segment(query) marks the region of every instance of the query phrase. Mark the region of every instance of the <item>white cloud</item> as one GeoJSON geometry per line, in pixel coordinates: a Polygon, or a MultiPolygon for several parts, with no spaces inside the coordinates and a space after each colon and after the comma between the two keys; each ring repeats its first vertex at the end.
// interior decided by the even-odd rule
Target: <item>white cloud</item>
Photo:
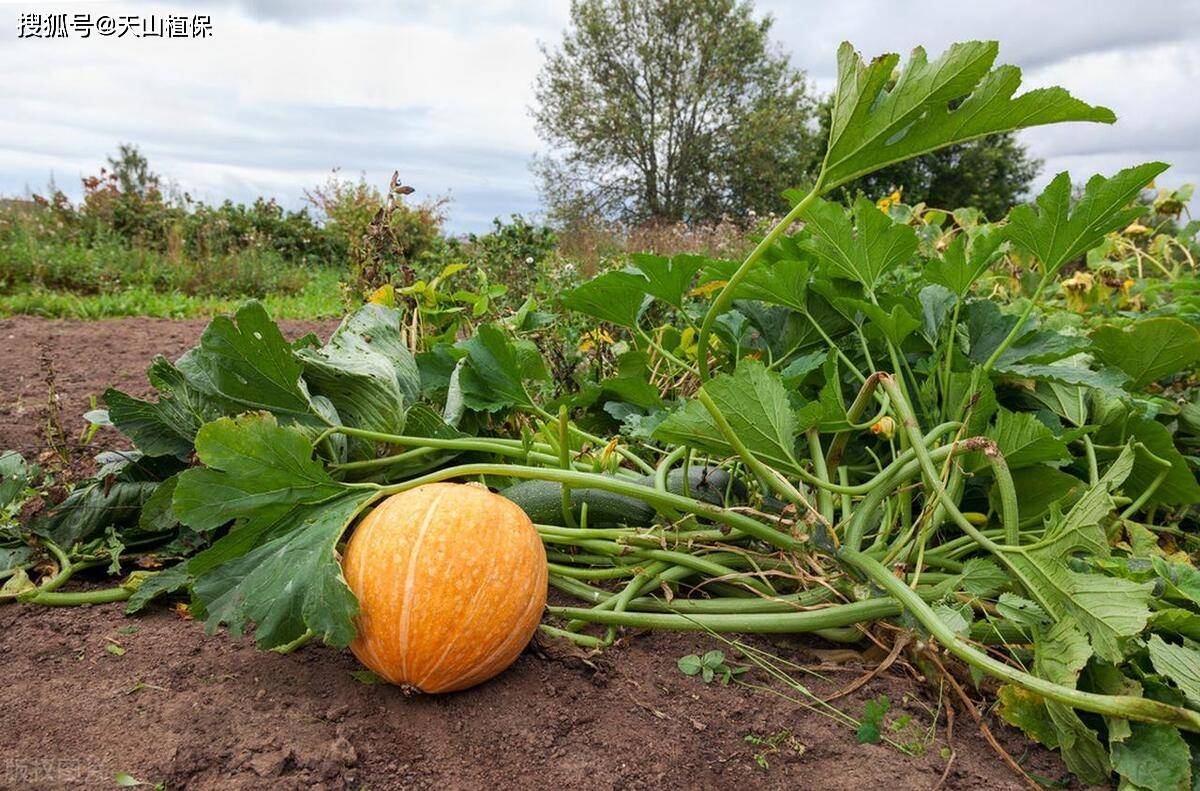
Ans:
{"type": "MultiPolygon", "coordinates": [[[[17,40],[15,20],[28,5],[3,3],[0,15],[0,107],[0,194],[40,188],[52,172],[61,186],[76,186],[79,175],[94,172],[118,142],[138,142],[155,167],[201,198],[246,200],[268,193],[291,205],[334,166],[383,184],[394,168],[423,195],[451,195],[451,227],[462,231],[485,227],[492,216],[536,210],[536,195],[527,164],[539,145],[527,110],[541,57],[536,41],[554,42],[567,21],[567,3],[556,0],[452,0],[431,4],[255,0],[200,4],[180,0],[172,4],[85,2],[37,5],[37,10],[100,13],[210,13],[215,37],[209,40],[17,40]]],[[[921,42],[933,55],[953,40],[974,37],[1000,38],[1002,60],[1023,66],[1029,85],[1061,84],[1086,101],[1109,105],[1122,117],[1116,126],[1075,125],[1024,132],[1033,153],[1047,159],[1047,176],[1068,166],[1077,178],[1157,157],[1176,164],[1168,181],[1200,180],[1200,105],[1188,99],[1200,79],[1200,2],[1176,3],[1146,13],[1117,0],[931,2],[885,3],[875,0],[846,0],[834,6],[763,1],[760,7],[776,17],[775,37],[822,90],[832,87],[836,43],[848,38],[865,53],[906,50],[921,42]]]]}

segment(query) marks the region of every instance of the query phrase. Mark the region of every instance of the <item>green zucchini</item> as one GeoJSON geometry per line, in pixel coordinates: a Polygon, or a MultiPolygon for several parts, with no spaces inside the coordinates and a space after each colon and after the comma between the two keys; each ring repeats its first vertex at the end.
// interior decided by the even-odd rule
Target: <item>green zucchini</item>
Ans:
{"type": "MultiPolygon", "coordinates": [[[[654,508],[642,500],[597,489],[571,489],[571,505],[576,524],[582,520],[582,504],[587,502],[587,526],[597,528],[610,528],[622,525],[647,526],[653,523],[656,513],[654,508]]],[[[525,480],[500,491],[501,495],[519,505],[534,523],[561,526],[565,524],[562,509],[562,485],[556,482],[533,480],[525,480]]],[[[726,470],[715,467],[697,467],[688,469],[688,487],[685,493],[683,469],[677,469],[668,474],[666,490],[717,505],[726,505],[725,494],[731,478],[726,470]]],[[[732,500],[740,501],[745,495],[745,486],[735,479],[732,486],[732,500]]],[[[655,484],[652,475],[638,480],[638,484],[652,488],[655,484]]]]}

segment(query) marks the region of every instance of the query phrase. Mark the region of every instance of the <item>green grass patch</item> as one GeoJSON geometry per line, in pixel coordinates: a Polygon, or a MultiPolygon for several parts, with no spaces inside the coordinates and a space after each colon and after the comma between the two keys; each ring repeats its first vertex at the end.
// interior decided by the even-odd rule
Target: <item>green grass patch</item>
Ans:
{"type": "MultiPolygon", "coordinates": [[[[106,293],[82,294],[63,290],[34,287],[11,294],[0,295],[0,317],[22,315],[89,320],[118,317],[141,316],[168,318],[199,318],[234,312],[246,297],[197,296],[175,291],[160,292],[144,284],[106,293]]],[[[337,271],[317,270],[301,290],[288,294],[268,293],[260,299],[274,317],[289,319],[310,319],[340,316],[346,308],[337,271]]]]}

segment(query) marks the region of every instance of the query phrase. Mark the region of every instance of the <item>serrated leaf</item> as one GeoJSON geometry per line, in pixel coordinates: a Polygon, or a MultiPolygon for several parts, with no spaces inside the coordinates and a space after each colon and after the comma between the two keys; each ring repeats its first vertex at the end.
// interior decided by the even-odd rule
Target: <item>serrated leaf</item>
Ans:
{"type": "Polygon", "coordinates": [[[1065,516],[1052,511],[1043,538],[1036,543],[1022,547],[1003,547],[999,558],[1019,580],[1027,592],[1058,622],[1070,617],[1087,634],[1097,655],[1113,663],[1120,663],[1124,657],[1122,640],[1143,631],[1149,615],[1148,603],[1153,589],[1153,583],[1141,584],[1100,574],[1075,572],[1065,562],[1076,553],[1107,558],[1109,550],[1105,533],[1097,522],[1112,509],[1110,491],[1118,485],[1128,469],[1124,460],[1112,475],[1087,491],[1065,516]]]}
{"type": "Polygon", "coordinates": [[[1192,786],[1191,755],[1187,744],[1177,729],[1173,727],[1135,722],[1130,722],[1131,733],[1129,737],[1111,745],[1112,767],[1124,780],[1122,786],[1167,791],[1188,791],[1192,786]]]}
{"type": "Polygon", "coordinates": [[[893,304],[890,313],[879,306],[862,300],[852,299],[843,299],[838,301],[844,306],[862,313],[883,335],[886,339],[897,346],[901,345],[905,339],[922,325],[921,321],[915,318],[899,303],[893,304]]]}
{"type": "MultiPolygon", "coordinates": [[[[337,542],[364,506],[376,495],[370,492],[351,492],[317,505],[296,507],[286,518],[274,524],[255,547],[198,575],[193,584],[194,597],[202,604],[207,629],[211,633],[224,623],[235,638],[240,635],[249,623],[253,623],[256,643],[263,648],[273,648],[294,642],[310,631],[330,645],[346,647],[356,634],[352,620],[358,609],[357,601],[345,582],[335,550],[337,542]]],[[[231,540],[232,533],[217,544],[231,540]]]]}
{"type": "Polygon", "coordinates": [[[1149,621],[1150,627],[1156,631],[1180,635],[1194,641],[1200,641],[1200,614],[1178,607],[1169,607],[1164,609],[1157,610],[1151,614],[1149,621]]]}
{"type": "MultiPolygon", "coordinates": [[[[795,469],[797,464],[793,454],[798,429],[797,420],[780,377],[758,361],[742,359],[733,374],[720,374],[705,384],[704,389],[721,410],[738,438],[760,459],[780,469],[795,469]]],[[[656,439],[697,448],[719,456],[736,455],[706,408],[698,401],[692,400],[661,423],[654,433],[656,439]]]]}
{"type": "Polygon", "coordinates": [[[1021,580],[1055,618],[1074,615],[1092,639],[1098,655],[1110,661],[1119,662],[1125,657],[1120,640],[1142,632],[1149,615],[1148,604],[1153,588],[1152,583],[1139,584],[1098,574],[1073,572],[1059,559],[1052,559],[1046,554],[1014,555],[1008,558],[1010,568],[1020,575],[1021,580]]]}
{"type": "Polygon", "coordinates": [[[133,453],[106,464],[93,479],[79,483],[63,501],[44,510],[31,525],[33,532],[49,538],[62,547],[70,547],[76,543],[101,537],[108,528],[136,525],[141,510],[163,481],[178,472],[183,465],[173,457],[143,457],[133,453]]]}
{"type": "Polygon", "coordinates": [[[1065,443],[1054,436],[1053,432],[1033,415],[1027,412],[1014,412],[1001,408],[998,412],[994,423],[986,435],[995,441],[1009,469],[1017,469],[1047,462],[1059,462],[1071,460],[1071,455],[1065,443]]]}
{"type": "MultiPolygon", "coordinates": [[[[1091,346],[1087,339],[1039,329],[1036,320],[1029,318],[1012,344],[996,360],[997,369],[1023,364],[1039,364],[1053,362],[1086,350],[1091,346]]],[[[1002,313],[999,304],[991,300],[973,299],[968,302],[963,313],[970,343],[969,359],[981,364],[988,360],[1017,324],[1020,317],[1002,313]]]]}
{"type": "MultiPolygon", "coordinates": [[[[810,271],[809,262],[792,258],[784,258],[776,260],[763,262],[752,268],[735,290],[732,297],[736,300],[754,300],[784,306],[800,312],[808,312],[806,297],[810,271]]],[[[706,262],[702,276],[702,282],[729,281],[740,266],[740,262],[720,259],[714,259],[706,262]]]]}
{"type": "Polygon", "coordinates": [[[197,435],[196,450],[198,457],[208,467],[190,469],[180,474],[174,497],[174,510],[181,522],[199,531],[212,530],[234,519],[259,515],[266,509],[286,507],[299,503],[315,503],[341,494],[345,489],[330,477],[321,463],[313,458],[313,444],[296,430],[279,426],[274,416],[266,413],[252,413],[236,418],[223,418],[205,425],[197,435]]]}
{"type": "MultiPolygon", "coordinates": [[[[1108,446],[1124,445],[1132,439],[1141,443],[1153,454],[1171,464],[1166,478],[1150,497],[1148,504],[1188,505],[1200,502],[1200,486],[1186,459],[1176,446],[1170,431],[1157,421],[1135,415],[1131,410],[1123,407],[1109,414],[1095,437],[1096,444],[1108,446]]],[[[1137,454],[1126,485],[1129,491],[1139,493],[1151,485],[1164,468],[1143,454],[1137,454]]],[[[1109,452],[1101,450],[1098,455],[1107,456],[1109,452]]]]}
{"type": "Polygon", "coordinates": [[[535,349],[523,349],[495,325],[480,325],[473,337],[459,344],[459,348],[467,353],[467,363],[460,373],[460,382],[465,403],[473,409],[492,412],[507,408],[533,406],[533,400],[525,386],[525,380],[542,379],[546,377],[544,366],[535,349]]]}
{"type": "Polygon", "coordinates": [[[1187,369],[1200,360],[1200,329],[1176,317],[1153,317],[1140,320],[1123,328],[1110,325],[1098,327],[1090,335],[1098,357],[1105,363],[1123,370],[1131,379],[1130,390],[1139,390],[1171,374],[1187,369]]]}
{"type": "Polygon", "coordinates": [[[976,230],[962,233],[954,237],[939,258],[932,259],[926,265],[924,276],[932,283],[943,286],[959,299],[963,299],[970,291],[971,287],[1000,255],[1000,246],[1005,240],[1003,229],[992,226],[984,226],[976,230]]]}
{"type": "Polygon", "coordinates": [[[706,259],[700,256],[685,254],[677,255],[671,258],[646,254],[634,254],[630,256],[631,263],[644,275],[645,281],[641,288],[647,293],[677,308],[681,307],[684,293],[688,290],[695,275],[706,263],[706,259]]]}
{"type": "Polygon", "coordinates": [[[921,306],[921,311],[923,334],[932,346],[936,344],[946,321],[951,315],[956,299],[955,295],[942,285],[933,284],[923,287],[918,294],[918,301],[921,306]]]}
{"type": "Polygon", "coordinates": [[[634,327],[646,297],[645,287],[646,281],[643,276],[625,271],[611,271],[586,281],[562,295],[562,302],[565,307],[620,326],[634,327]]]}
{"type": "Polygon", "coordinates": [[[1100,371],[1094,371],[1084,367],[1067,364],[1042,365],[1038,364],[1016,364],[998,365],[994,368],[997,372],[1021,378],[1054,382],[1067,385],[1082,385],[1113,394],[1122,393],[1126,376],[1122,372],[1107,368],[1100,371]]]}
{"type": "Polygon", "coordinates": [[[1010,683],[1000,687],[997,694],[1000,715],[1010,724],[1020,729],[1027,736],[1042,745],[1053,749],[1059,747],[1058,732],[1046,709],[1044,698],[1025,688],[1010,683]]]}
{"type": "Polygon", "coordinates": [[[965,560],[961,573],[961,587],[968,593],[974,596],[983,597],[992,596],[1007,584],[1009,580],[1004,571],[993,561],[987,558],[976,558],[965,560]]]}
{"type": "Polygon", "coordinates": [[[148,375],[158,392],[157,400],[153,402],[133,397],[110,387],[103,396],[111,423],[130,438],[141,453],[153,456],[170,455],[185,458],[192,451],[196,433],[203,424],[222,416],[240,410],[237,406],[217,396],[203,393],[189,382],[180,370],[160,355],[151,364],[148,375]]]}
{"type": "Polygon", "coordinates": [[[1038,381],[1030,396],[1047,409],[1067,422],[1077,427],[1085,426],[1088,418],[1087,389],[1081,386],[1061,384],[1053,381],[1038,381]]]}
{"type": "MultiPolygon", "coordinates": [[[[1084,723],[1072,708],[1058,702],[1044,701],[1047,714],[1056,731],[1058,745],[1067,767],[1085,783],[1101,783],[1106,781],[1111,770],[1108,753],[1093,730],[1084,723]]],[[[1086,638],[1071,618],[1063,618],[1057,624],[1041,631],[1035,643],[1034,656],[1034,671],[1036,675],[1063,686],[1075,689],[1079,674],[1093,653],[1086,638]]]]}
{"type": "Polygon", "coordinates": [[[311,406],[302,378],[303,368],[295,352],[260,303],[252,300],[238,310],[234,319],[222,316],[213,319],[202,335],[200,345],[186,353],[176,364],[191,384],[212,395],[219,395],[251,409],[263,409],[278,413],[306,415],[311,413],[311,406]]]}
{"type": "Polygon", "coordinates": [[[1017,624],[1025,626],[1033,626],[1046,623],[1049,619],[1048,615],[1039,605],[1027,599],[1008,592],[1000,593],[996,605],[997,612],[1005,618],[1017,624]]]}
{"type": "Polygon", "coordinates": [[[853,223],[839,204],[816,199],[799,215],[813,235],[809,247],[829,274],[860,283],[870,294],[883,274],[907,262],[916,251],[918,243],[915,231],[911,227],[897,223],[877,208],[870,200],[860,197],[853,205],[853,223]]]}
{"type": "Polygon", "coordinates": [[[817,350],[799,356],[790,361],[780,372],[785,388],[794,389],[811,373],[821,367],[827,356],[827,352],[823,350],[817,350]]]}
{"type": "Polygon", "coordinates": [[[958,609],[942,604],[938,604],[933,607],[934,611],[943,624],[960,636],[967,634],[970,630],[971,622],[958,609]]]}
{"type": "Polygon", "coordinates": [[[1057,175],[1036,199],[1036,206],[1027,204],[1015,207],[1009,214],[1006,230],[1009,239],[1038,258],[1048,272],[1055,272],[1065,264],[1094,247],[1109,233],[1123,228],[1146,211],[1142,205],[1128,206],[1155,177],[1168,168],[1164,163],[1152,162],[1122,170],[1107,179],[1097,174],[1089,180],[1081,197],[1073,204],[1070,176],[1065,172],[1057,175]]]}
{"type": "Polygon", "coordinates": [[[838,74],[828,147],[819,182],[828,190],[887,165],[947,146],[991,134],[1064,121],[1092,121],[1110,123],[1116,118],[1107,108],[1090,106],[1074,98],[1061,88],[1044,88],[1013,97],[1022,80],[1020,70],[1009,65],[991,69],[999,48],[996,42],[974,41],[951,45],[937,60],[930,63],[923,48],[916,48],[890,88],[900,56],[893,54],[879,56],[866,65],[848,42],[841,45],[838,54],[838,74]]]}

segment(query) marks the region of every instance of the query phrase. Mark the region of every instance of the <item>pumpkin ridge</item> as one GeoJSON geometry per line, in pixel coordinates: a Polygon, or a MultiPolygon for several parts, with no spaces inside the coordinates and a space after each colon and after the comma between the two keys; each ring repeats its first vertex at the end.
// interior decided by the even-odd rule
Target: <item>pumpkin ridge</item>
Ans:
{"type": "Polygon", "coordinates": [[[407,682],[409,670],[409,651],[408,640],[412,602],[416,573],[421,548],[441,500],[450,492],[442,488],[426,506],[417,537],[410,552],[408,565],[406,573],[401,616],[397,629],[397,644],[400,648],[401,675],[407,682]]]}
{"type": "MultiPolygon", "coordinates": [[[[483,660],[476,665],[476,669],[465,678],[459,679],[456,685],[457,688],[466,688],[476,683],[481,671],[486,674],[490,673],[490,669],[496,658],[505,654],[509,649],[514,639],[520,636],[520,630],[514,630],[504,641],[490,652],[483,660]]],[[[540,598],[535,587],[516,621],[518,623],[524,623],[526,619],[530,617],[534,608],[540,598]]],[[[520,573],[519,569],[514,569],[515,575],[520,573]]],[[[545,575],[540,573],[539,579],[544,579],[545,575]]],[[[537,546],[541,547],[539,538],[537,546]]],[[[544,600],[539,608],[544,606],[544,600]]]]}
{"type": "MultiPolygon", "coordinates": [[[[360,607],[361,620],[358,626],[358,643],[366,653],[369,660],[368,666],[373,670],[387,677],[389,681],[394,681],[385,670],[386,664],[379,655],[377,641],[369,637],[370,630],[364,629],[371,616],[360,607]]],[[[376,527],[380,520],[376,511],[372,511],[359,525],[357,531],[367,534],[365,539],[359,536],[360,541],[365,540],[368,546],[364,551],[367,556],[375,556],[378,551],[378,546],[381,542],[381,531],[376,527]]],[[[355,573],[356,584],[353,590],[366,591],[368,566],[361,562],[356,564],[355,573]]]]}
{"type": "MultiPolygon", "coordinates": [[[[448,643],[441,655],[423,675],[421,679],[413,682],[414,686],[421,687],[443,664],[466,630],[460,630],[448,643]]],[[[474,606],[477,602],[479,597],[486,589],[486,585],[479,585],[466,605],[464,610],[468,615],[474,611],[474,606]]],[[[489,565],[487,573],[489,576],[496,568],[499,561],[499,553],[492,553],[491,563],[489,565]]]]}

